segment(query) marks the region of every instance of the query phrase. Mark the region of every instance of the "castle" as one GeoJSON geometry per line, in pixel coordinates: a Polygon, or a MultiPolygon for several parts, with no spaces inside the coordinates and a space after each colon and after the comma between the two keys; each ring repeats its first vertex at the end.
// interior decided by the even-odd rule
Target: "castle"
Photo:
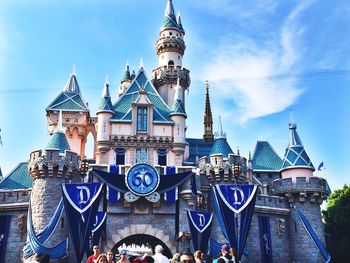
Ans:
{"type": "MultiPolygon", "coordinates": [[[[176,17],[172,1],[168,0],[162,25],[156,45],[156,53],[158,57],[158,65],[149,75],[141,63],[139,70],[130,71],[128,64],[118,89],[119,100],[112,103],[108,78],[103,87],[99,107],[96,112],[96,117],[92,116],[81,93],[76,74],[73,72],[63,90],[46,108],[47,126],[51,137],[44,149],[32,151],[28,162],[20,163],[11,173],[0,182],[0,216],[6,216],[7,234],[6,246],[0,247],[3,262],[18,262],[23,256],[22,250],[27,241],[27,213],[30,202],[32,222],[36,233],[40,233],[50,221],[62,195],[60,184],[92,180],[85,175],[84,166],[109,172],[117,166],[120,174],[126,174],[136,163],[147,163],[155,168],[159,174],[167,174],[167,167],[173,167],[177,172],[197,169],[198,196],[192,197],[189,180],[176,189],[174,201],[163,195],[152,201],[142,197],[135,200],[122,194],[115,199],[108,202],[106,228],[101,240],[101,247],[116,251],[123,244],[147,244],[152,247],[162,244],[168,257],[191,246],[186,210],[196,210],[215,212],[210,184],[239,183],[249,183],[259,186],[253,217],[247,242],[247,250],[242,262],[261,262],[261,242],[259,238],[259,215],[268,218],[268,227],[271,234],[271,254],[274,262],[321,262],[323,257],[303,226],[291,205],[296,205],[309,220],[323,242],[325,235],[319,207],[329,194],[325,179],[313,176],[314,167],[304,148],[297,132],[297,125],[292,120],[289,124],[289,144],[282,159],[278,155],[268,141],[258,141],[252,155],[247,158],[232,150],[222,128],[214,133],[208,82],[206,88],[203,138],[186,138],[186,91],[191,86],[190,71],[181,64],[185,51],[185,33],[180,16],[176,17]],[[85,146],[89,133],[94,137],[94,160],[85,160],[85,146]]],[[[61,214],[59,227],[47,241],[49,247],[69,236],[65,215],[61,214]]],[[[210,239],[222,243],[226,242],[219,225],[218,219],[214,216],[210,239]]],[[[73,262],[71,246],[68,257],[62,262],[73,262]]]]}

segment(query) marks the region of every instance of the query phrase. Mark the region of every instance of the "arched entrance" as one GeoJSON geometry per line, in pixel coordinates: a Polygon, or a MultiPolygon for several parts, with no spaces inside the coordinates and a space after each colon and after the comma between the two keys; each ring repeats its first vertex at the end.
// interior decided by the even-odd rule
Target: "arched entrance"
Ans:
{"type": "Polygon", "coordinates": [[[160,245],[164,248],[164,252],[163,253],[166,257],[171,258],[172,256],[171,250],[168,248],[167,244],[166,244],[159,239],[153,236],[145,234],[134,234],[136,235],[131,235],[121,240],[117,243],[116,243],[112,249],[113,252],[117,254],[119,253],[118,248],[119,247],[125,243],[127,245],[126,246],[134,244],[137,245],[141,246],[142,244],[147,246],[151,248],[152,249],[152,253],[154,253],[154,249],[156,245],[160,245]]]}

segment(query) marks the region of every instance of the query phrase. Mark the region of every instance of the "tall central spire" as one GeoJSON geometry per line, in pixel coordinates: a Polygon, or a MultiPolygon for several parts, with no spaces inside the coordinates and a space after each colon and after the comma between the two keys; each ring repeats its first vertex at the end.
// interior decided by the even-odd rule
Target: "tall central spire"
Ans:
{"type": "Polygon", "coordinates": [[[206,82],[206,95],[205,104],[204,123],[204,130],[203,139],[207,142],[212,142],[214,138],[213,131],[213,123],[211,110],[209,92],[209,88],[208,79],[206,82]]]}

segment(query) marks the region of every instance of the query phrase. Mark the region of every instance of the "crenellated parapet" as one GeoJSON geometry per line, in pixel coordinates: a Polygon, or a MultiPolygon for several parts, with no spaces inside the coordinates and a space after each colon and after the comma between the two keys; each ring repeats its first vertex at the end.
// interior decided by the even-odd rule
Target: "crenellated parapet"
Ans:
{"type": "Polygon", "coordinates": [[[173,143],[173,138],[171,137],[149,136],[140,136],[134,135],[136,136],[115,136],[113,137],[113,141],[112,143],[114,147],[135,147],[139,146],[156,147],[154,148],[161,147],[172,147],[173,143]]]}
{"type": "Polygon", "coordinates": [[[30,175],[34,180],[39,178],[50,177],[54,177],[70,179],[75,173],[79,172],[80,158],[75,152],[70,151],[66,150],[64,154],[60,154],[60,151],[57,149],[45,149],[44,152],[40,150],[33,151],[30,155],[30,159],[28,165],[28,170],[30,175]]]}
{"type": "Polygon", "coordinates": [[[212,154],[209,159],[206,157],[199,158],[198,165],[201,174],[205,174],[208,178],[209,182],[217,183],[222,182],[238,182],[245,183],[250,181],[250,178],[247,167],[247,159],[238,155],[233,154],[229,154],[228,157],[224,157],[223,154],[212,154]]]}
{"type": "Polygon", "coordinates": [[[328,193],[326,180],[324,178],[316,177],[296,177],[295,180],[291,178],[278,179],[272,182],[271,187],[272,193],[275,195],[284,196],[288,198],[289,202],[303,202],[307,201],[312,202],[316,202],[320,204],[327,198],[328,193]]]}
{"type": "Polygon", "coordinates": [[[162,86],[168,84],[172,84],[176,85],[177,84],[177,80],[179,77],[180,86],[186,88],[187,90],[191,83],[190,76],[190,72],[188,69],[180,67],[181,66],[173,67],[167,66],[163,66],[161,67],[155,68],[152,72],[152,82],[153,84],[157,89],[162,86]]]}
{"type": "Polygon", "coordinates": [[[180,55],[184,55],[184,54],[186,47],[184,40],[178,36],[165,36],[167,37],[163,37],[159,38],[156,44],[157,55],[159,55],[164,52],[176,52],[182,54],[180,55]]]}

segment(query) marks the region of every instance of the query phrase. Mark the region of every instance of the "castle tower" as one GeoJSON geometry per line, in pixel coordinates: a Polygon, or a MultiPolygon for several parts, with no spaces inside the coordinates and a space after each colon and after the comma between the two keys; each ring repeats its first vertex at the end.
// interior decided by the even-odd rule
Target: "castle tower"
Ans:
{"type": "MultiPolygon", "coordinates": [[[[97,127],[97,141],[96,164],[108,164],[108,152],[110,149],[109,141],[110,143],[111,126],[109,120],[113,115],[114,113],[110,95],[109,88],[109,80],[107,75],[102,93],[101,100],[99,106],[99,110],[96,112],[98,120],[97,127]]],[[[130,73],[129,76],[130,78],[130,73]]]]}
{"type": "Polygon", "coordinates": [[[189,70],[182,67],[182,59],[186,48],[184,40],[185,31],[184,31],[181,20],[180,15],[176,18],[172,0],[168,0],[163,21],[158,40],[156,44],[156,48],[158,59],[158,67],[152,71],[152,82],[160,95],[170,108],[171,107],[174,99],[175,89],[177,83],[177,79],[180,78],[181,96],[185,107],[185,90],[189,88],[190,84],[189,70]]]}
{"type": "Polygon", "coordinates": [[[175,93],[171,112],[168,116],[174,121],[173,130],[173,139],[174,137],[173,146],[173,150],[176,156],[175,159],[175,165],[179,166],[183,165],[185,148],[187,144],[186,141],[186,124],[185,119],[188,117],[184,109],[183,102],[182,91],[181,87],[179,83],[179,77],[175,89],[175,93]]]}
{"type": "Polygon", "coordinates": [[[327,195],[326,183],[325,179],[313,176],[314,167],[303,146],[296,130],[297,126],[292,120],[289,124],[290,135],[289,138],[289,144],[284,155],[281,172],[281,178],[272,182],[272,194],[287,197],[291,207],[291,212],[290,216],[289,229],[291,245],[292,262],[322,262],[323,258],[317,247],[305,229],[293,206],[299,208],[309,221],[317,233],[320,239],[324,242],[325,238],[324,226],[321,215],[320,206],[327,195]]]}
{"type": "Polygon", "coordinates": [[[81,156],[85,156],[85,146],[88,134],[91,132],[95,135],[95,131],[92,123],[90,119],[90,112],[82,96],[80,88],[77,80],[77,76],[74,69],[73,72],[70,76],[63,90],[50,104],[46,109],[47,122],[49,135],[51,134],[57,129],[59,116],[60,112],[62,112],[63,119],[62,124],[65,129],[65,132],[70,148],[81,156]]]}
{"type": "MultiPolygon", "coordinates": [[[[53,132],[47,145],[43,151],[39,150],[33,151],[30,155],[30,159],[28,165],[28,172],[33,179],[33,185],[31,193],[31,200],[32,222],[36,235],[42,232],[49,223],[62,197],[62,191],[61,184],[73,181],[79,181],[80,177],[79,164],[79,158],[77,153],[71,151],[65,135],[62,130],[57,130],[53,132]]],[[[45,247],[53,247],[69,236],[67,222],[65,219],[65,213],[62,213],[60,221],[56,229],[44,244],[45,247]]],[[[59,262],[70,262],[67,258],[59,262]]]]}
{"type": "Polygon", "coordinates": [[[130,86],[132,80],[135,76],[135,72],[133,70],[133,75],[130,74],[130,70],[129,67],[128,62],[127,62],[124,74],[119,87],[118,94],[119,97],[123,95],[128,87],[130,86]]]}
{"type": "Polygon", "coordinates": [[[213,131],[213,124],[211,108],[210,104],[209,89],[209,85],[207,80],[206,82],[206,93],[205,104],[204,123],[204,130],[203,139],[207,142],[212,142],[214,138],[213,131]]]}

